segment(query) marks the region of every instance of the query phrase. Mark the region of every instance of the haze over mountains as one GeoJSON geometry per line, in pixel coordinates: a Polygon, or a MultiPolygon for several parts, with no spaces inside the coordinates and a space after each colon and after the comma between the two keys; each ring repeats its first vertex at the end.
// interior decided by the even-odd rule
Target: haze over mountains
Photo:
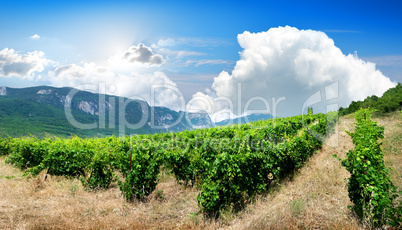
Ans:
{"type": "Polygon", "coordinates": [[[103,94],[97,94],[68,87],[58,88],[47,86],[42,86],[16,89],[2,86],[0,90],[0,135],[21,136],[33,135],[42,136],[52,135],[61,136],[77,135],[82,136],[91,136],[143,134],[162,132],[173,132],[222,125],[244,123],[257,120],[273,118],[268,114],[253,114],[233,120],[225,120],[215,124],[206,112],[178,112],[165,107],[155,106],[150,106],[148,102],[103,94]]]}

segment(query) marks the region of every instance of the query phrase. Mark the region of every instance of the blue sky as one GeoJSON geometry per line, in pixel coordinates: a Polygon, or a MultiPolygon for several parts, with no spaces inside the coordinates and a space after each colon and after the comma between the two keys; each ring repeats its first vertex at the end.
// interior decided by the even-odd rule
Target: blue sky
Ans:
{"type": "MultiPolygon", "coordinates": [[[[73,64],[83,66],[88,62],[104,67],[111,57],[141,43],[152,49],[152,53],[162,55],[164,61],[162,65],[152,66],[143,71],[134,68],[134,72],[144,74],[160,71],[179,87],[187,101],[196,93],[210,87],[214,80],[223,70],[231,73],[239,59],[239,52],[244,51],[237,41],[237,35],[247,31],[257,33],[281,26],[291,26],[303,31],[309,29],[326,33],[328,37],[334,40],[336,46],[346,55],[357,51],[359,58],[376,63],[379,70],[394,82],[402,82],[402,14],[402,3],[397,1],[220,1],[46,1],[8,1],[1,0],[0,8],[0,49],[12,49],[20,55],[36,51],[45,53],[42,57],[49,61],[29,76],[20,76],[16,73],[0,77],[0,85],[15,87],[21,87],[44,84],[56,85],[46,77],[58,67],[73,64]]],[[[56,86],[62,86],[60,82],[56,86]]]]}

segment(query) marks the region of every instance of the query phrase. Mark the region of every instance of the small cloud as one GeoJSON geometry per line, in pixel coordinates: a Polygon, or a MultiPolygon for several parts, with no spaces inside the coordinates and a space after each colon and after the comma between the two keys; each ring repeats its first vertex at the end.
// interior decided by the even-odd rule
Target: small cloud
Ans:
{"type": "Polygon", "coordinates": [[[212,60],[204,59],[202,60],[190,60],[186,61],[186,64],[191,64],[195,63],[196,68],[197,67],[201,65],[207,65],[205,64],[212,65],[225,64],[229,64],[230,62],[226,60],[216,59],[218,60],[212,60]]]}
{"type": "Polygon", "coordinates": [[[172,39],[172,38],[169,38],[165,39],[160,39],[157,44],[160,47],[170,47],[175,45],[176,44],[175,40],[172,39]]]}
{"type": "Polygon", "coordinates": [[[144,44],[140,43],[140,44],[136,46],[132,46],[123,54],[122,59],[126,60],[131,63],[135,62],[139,62],[145,64],[158,65],[162,64],[164,60],[162,55],[153,53],[151,48],[144,45],[144,44]]]}
{"type": "Polygon", "coordinates": [[[40,39],[40,36],[37,34],[35,34],[30,37],[30,38],[34,40],[36,40],[40,39]]]}
{"type": "Polygon", "coordinates": [[[201,38],[187,37],[183,37],[181,38],[177,38],[175,41],[176,43],[189,46],[196,47],[214,47],[231,45],[231,43],[225,40],[220,39],[216,38],[201,38]]]}
{"type": "Polygon", "coordinates": [[[193,51],[177,50],[161,49],[160,49],[159,52],[166,55],[179,56],[177,57],[194,56],[201,56],[206,55],[208,54],[204,53],[193,51]]]}

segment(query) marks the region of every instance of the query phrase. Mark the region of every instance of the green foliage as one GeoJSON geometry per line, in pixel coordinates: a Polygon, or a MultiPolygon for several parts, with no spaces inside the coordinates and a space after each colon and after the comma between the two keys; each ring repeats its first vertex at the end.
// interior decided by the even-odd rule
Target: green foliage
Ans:
{"type": "Polygon", "coordinates": [[[308,113],[307,114],[309,115],[313,115],[313,108],[312,107],[308,107],[308,113]]]}
{"type": "Polygon", "coordinates": [[[14,165],[20,168],[24,169],[32,167],[39,165],[42,161],[44,156],[48,150],[50,141],[48,139],[41,141],[36,138],[33,137],[29,138],[23,138],[14,143],[14,147],[11,152],[10,156],[7,158],[6,162],[14,165]]]}
{"type": "Polygon", "coordinates": [[[354,205],[352,209],[359,217],[363,221],[367,223],[372,227],[381,227],[387,224],[396,226],[402,217],[401,207],[397,208],[394,203],[397,196],[397,189],[392,183],[389,176],[388,169],[384,166],[383,154],[378,140],[383,138],[384,128],[377,125],[371,118],[372,110],[364,109],[360,109],[356,114],[356,124],[354,132],[347,132],[352,138],[355,148],[351,150],[347,153],[347,158],[342,161],[342,165],[352,174],[349,179],[348,188],[349,196],[354,205]]]}
{"type": "Polygon", "coordinates": [[[311,110],[308,115],[259,121],[247,124],[186,131],[179,133],[128,136],[123,138],[112,137],[85,139],[75,137],[68,139],[50,139],[40,140],[36,138],[14,139],[0,139],[0,148],[9,153],[8,162],[22,168],[26,168],[28,173],[37,174],[43,170],[52,175],[77,176],[87,190],[107,189],[116,180],[123,196],[128,201],[146,199],[156,188],[161,164],[173,173],[178,183],[194,186],[200,189],[197,199],[201,212],[210,217],[219,216],[223,210],[239,210],[254,199],[256,195],[266,192],[271,184],[291,174],[302,165],[321,146],[323,138],[333,131],[337,116],[333,113],[313,115],[311,110]],[[116,171],[121,172],[122,177],[117,179],[116,171]]]}
{"type": "Polygon", "coordinates": [[[176,143],[174,147],[172,145],[170,151],[167,151],[164,149],[165,154],[160,154],[162,155],[167,166],[174,174],[177,181],[180,183],[183,181],[185,186],[188,186],[190,182],[194,184],[195,177],[193,165],[191,163],[191,157],[193,153],[195,145],[195,139],[185,140],[181,140],[173,139],[173,143],[176,143]]]}
{"type": "MultiPolygon", "coordinates": [[[[47,149],[40,164],[28,170],[28,172],[34,175],[47,168],[47,172],[51,175],[70,176],[85,176],[85,170],[88,165],[90,165],[91,159],[94,154],[94,151],[91,147],[91,143],[87,140],[76,137],[75,138],[63,140],[61,139],[57,139],[49,144],[47,149]]],[[[40,144],[41,142],[37,142],[40,144]]]]}
{"type": "MultiPolygon", "coordinates": [[[[33,135],[40,138],[51,137],[55,136],[66,138],[75,135],[82,137],[90,137],[116,135],[120,133],[117,117],[121,104],[117,102],[112,110],[105,108],[105,124],[113,124],[103,128],[101,127],[90,129],[83,129],[73,126],[66,117],[64,106],[66,102],[63,98],[66,98],[69,93],[73,92],[74,88],[57,88],[45,86],[32,87],[19,89],[6,88],[7,94],[0,96],[0,136],[6,136],[17,137],[33,135]],[[49,92],[45,94],[37,93],[44,90],[49,92]]],[[[96,105],[99,104],[100,95],[84,91],[77,91],[71,100],[71,113],[75,120],[83,124],[91,124],[95,122],[99,122],[99,116],[85,112],[80,109],[80,103],[85,102],[96,105]]],[[[141,120],[142,116],[140,101],[130,101],[124,108],[127,113],[126,121],[132,124],[136,124],[141,120]]],[[[162,130],[153,129],[146,124],[144,127],[137,129],[126,129],[125,133],[129,134],[136,133],[152,133],[159,132],[162,130]]],[[[154,108],[157,113],[171,113],[176,120],[179,114],[166,108],[154,108]]],[[[105,95],[105,101],[114,101],[125,100],[127,99],[105,95]]]]}
{"type": "Polygon", "coordinates": [[[115,181],[116,176],[114,173],[110,163],[112,159],[107,154],[100,153],[96,153],[92,159],[90,164],[87,169],[89,176],[85,180],[82,176],[80,179],[83,186],[90,190],[105,189],[109,188],[111,182],[115,181]]]}
{"type": "Polygon", "coordinates": [[[127,174],[125,181],[118,181],[119,186],[123,196],[127,201],[133,201],[134,198],[142,200],[149,195],[155,190],[157,184],[160,167],[160,161],[154,145],[148,142],[142,142],[142,145],[133,145],[132,149],[128,155],[127,153],[125,162],[130,162],[130,164],[124,166],[126,167],[121,168],[123,174],[127,174]]]}
{"type": "MultiPolygon", "coordinates": [[[[291,117],[293,118],[280,119],[271,123],[272,127],[265,127],[257,130],[253,129],[247,131],[243,133],[239,131],[236,137],[232,138],[223,146],[215,146],[208,138],[198,150],[193,160],[193,166],[202,189],[197,198],[200,207],[202,212],[211,217],[219,216],[220,211],[233,206],[234,210],[239,210],[257,194],[265,192],[272,181],[285,177],[301,166],[313,152],[321,146],[321,142],[311,135],[306,129],[302,129],[303,117],[291,117]],[[279,142],[277,137],[279,137],[283,140],[279,142]],[[300,136],[296,135],[300,132],[300,136]]],[[[308,118],[308,123],[312,126],[314,120],[323,116],[319,115],[314,116],[310,114],[308,118]]],[[[323,123],[327,124],[327,119],[322,119],[316,124],[323,128],[323,123]]],[[[327,130],[325,126],[320,132],[324,134],[327,130]]],[[[334,122],[328,122],[329,124],[334,125],[334,122]]]]}
{"type": "Polygon", "coordinates": [[[235,211],[241,209],[245,204],[245,202],[251,199],[257,194],[266,191],[267,187],[270,183],[269,175],[272,171],[272,164],[267,164],[268,162],[266,155],[259,153],[245,153],[233,154],[223,153],[218,155],[214,162],[211,170],[208,176],[203,182],[202,189],[197,198],[201,210],[209,216],[218,216],[220,211],[230,206],[233,206],[235,211]]]}
{"type": "Polygon", "coordinates": [[[370,108],[376,110],[376,114],[381,115],[402,109],[402,84],[399,82],[397,86],[388,90],[380,97],[375,96],[375,95],[367,97],[364,101],[352,101],[348,108],[339,108],[339,116],[350,114],[355,112],[362,108],[370,108]]]}
{"type": "Polygon", "coordinates": [[[13,147],[14,139],[8,138],[1,138],[0,136],[0,156],[3,155],[7,155],[11,153],[13,147]]]}

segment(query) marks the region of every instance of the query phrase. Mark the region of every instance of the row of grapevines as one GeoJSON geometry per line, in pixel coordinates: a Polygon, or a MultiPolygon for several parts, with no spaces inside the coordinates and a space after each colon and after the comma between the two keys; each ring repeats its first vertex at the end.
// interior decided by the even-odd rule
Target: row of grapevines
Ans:
{"type": "Polygon", "coordinates": [[[85,187],[91,190],[98,189],[107,189],[113,181],[117,181],[124,198],[130,201],[134,199],[143,199],[153,192],[157,184],[160,166],[165,165],[174,175],[178,182],[187,185],[196,186],[201,190],[197,198],[201,211],[210,216],[218,215],[221,210],[230,206],[240,208],[257,194],[264,192],[273,180],[282,178],[301,166],[312,153],[321,146],[322,140],[316,137],[324,135],[334,127],[336,115],[331,114],[327,115],[321,114],[313,115],[308,115],[262,121],[246,124],[195,130],[178,133],[165,133],[150,135],[139,135],[122,138],[111,137],[103,138],[83,139],[76,137],[69,139],[48,139],[40,140],[34,137],[14,139],[0,139],[0,150],[2,154],[8,154],[7,162],[26,170],[27,173],[36,174],[44,170],[50,175],[62,175],[72,177],[79,177],[85,187]],[[120,179],[115,173],[119,171],[120,179]]]}
{"type": "Polygon", "coordinates": [[[178,180],[182,180],[186,185],[191,182],[196,184],[202,189],[197,198],[201,211],[210,216],[219,215],[220,210],[230,206],[237,208],[242,207],[246,201],[252,199],[256,194],[266,191],[272,180],[282,178],[301,166],[313,151],[321,147],[321,139],[317,139],[313,134],[323,136],[333,128],[326,125],[334,126],[337,115],[331,113],[328,117],[322,114],[274,120],[265,123],[264,126],[248,125],[224,127],[220,129],[195,131],[199,132],[206,132],[202,136],[196,136],[190,141],[181,136],[175,138],[187,144],[185,149],[178,148],[174,151],[168,151],[165,155],[165,162],[175,175],[178,180]]]}
{"type": "Polygon", "coordinates": [[[402,201],[398,208],[395,203],[397,196],[397,188],[393,184],[390,179],[388,171],[384,164],[383,153],[380,147],[381,143],[377,141],[384,137],[384,128],[377,125],[377,123],[371,120],[371,114],[374,112],[367,109],[360,109],[356,114],[355,132],[347,132],[352,138],[355,148],[351,150],[347,153],[347,158],[341,162],[351,174],[348,185],[349,196],[354,205],[352,209],[359,217],[360,219],[371,227],[378,228],[386,225],[397,226],[401,227],[402,213],[402,201]]]}
{"type": "Polygon", "coordinates": [[[142,199],[148,195],[155,189],[161,161],[158,160],[159,155],[151,141],[147,147],[138,137],[134,138],[121,138],[111,137],[105,138],[83,139],[76,137],[69,139],[48,139],[40,140],[33,137],[27,138],[12,139],[12,145],[2,152],[9,155],[6,162],[14,165],[22,169],[26,169],[26,172],[35,175],[44,170],[50,175],[54,175],[80,178],[84,186],[90,190],[94,190],[102,188],[107,189],[113,181],[118,181],[122,194],[127,200],[131,200],[135,198],[142,199]],[[123,178],[118,178],[115,172],[120,172],[123,178]]]}

